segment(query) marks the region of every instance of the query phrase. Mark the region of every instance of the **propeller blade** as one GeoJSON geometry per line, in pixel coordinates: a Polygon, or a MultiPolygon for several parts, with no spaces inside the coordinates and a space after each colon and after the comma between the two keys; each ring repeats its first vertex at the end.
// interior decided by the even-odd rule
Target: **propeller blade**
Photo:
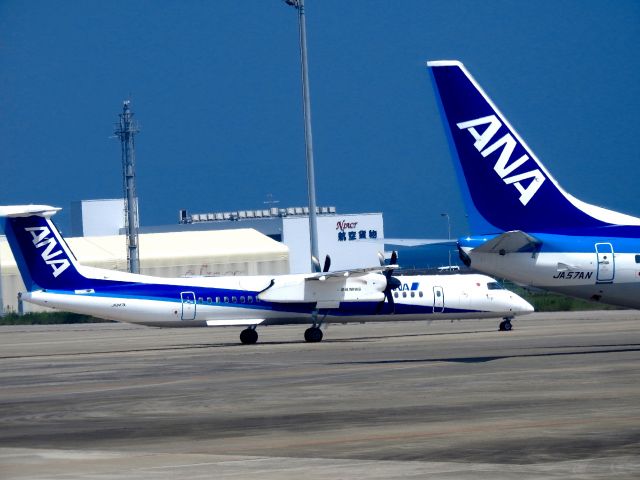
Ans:
{"type": "Polygon", "coordinates": [[[391,291],[389,290],[387,290],[387,294],[386,296],[391,308],[391,313],[394,314],[395,312],[395,304],[394,297],[391,291]]]}
{"type": "Polygon", "coordinates": [[[401,286],[402,282],[395,277],[390,276],[387,280],[387,285],[385,291],[390,291],[395,289],[401,286]]]}
{"type": "Polygon", "coordinates": [[[322,272],[326,272],[325,273],[329,271],[331,264],[331,259],[329,255],[326,255],[324,265],[322,272]]]}

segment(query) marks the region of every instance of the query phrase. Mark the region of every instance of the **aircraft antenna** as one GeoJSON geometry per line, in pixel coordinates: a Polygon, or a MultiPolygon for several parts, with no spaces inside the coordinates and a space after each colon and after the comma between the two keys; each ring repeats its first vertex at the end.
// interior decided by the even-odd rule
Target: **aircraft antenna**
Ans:
{"type": "Polygon", "coordinates": [[[133,114],[130,109],[130,100],[123,101],[123,109],[121,114],[119,114],[119,123],[116,124],[115,135],[119,137],[121,141],[124,197],[124,218],[127,243],[127,259],[129,272],[134,273],[139,273],[138,230],[139,225],[138,208],[135,185],[135,154],[134,137],[139,131],[137,123],[133,119],[133,114]]]}

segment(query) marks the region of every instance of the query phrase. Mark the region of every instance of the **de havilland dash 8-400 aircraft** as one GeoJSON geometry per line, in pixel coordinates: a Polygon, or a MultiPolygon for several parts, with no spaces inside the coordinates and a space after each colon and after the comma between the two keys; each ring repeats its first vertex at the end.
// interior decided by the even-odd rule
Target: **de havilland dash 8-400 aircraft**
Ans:
{"type": "Polygon", "coordinates": [[[461,63],[456,61],[430,61],[428,66],[436,93],[469,220],[471,235],[457,240],[461,259],[474,269],[519,283],[582,298],[633,308],[640,308],[640,219],[580,201],[565,191],[551,175],[461,63]]]}
{"type": "Polygon", "coordinates": [[[0,207],[0,221],[26,287],[21,299],[38,305],[113,320],[155,326],[244,326],[240,337],[241,343],[250,344],[257,342],[256,326],[279,324],[312,324],[305,332],[305,341],[320,342],[323,335],[319,325],[326,323],[502,317],[501,325],[511,327],[510,321],[515,315],[533,312],[533,307],[522,298],[503,288],[493,278],[476,274],[464,275],[392,276],[396,258],[392,257],[392,265],[330,272],[328,263],[323,272],[270,276],[203,277],[163,278],[90,267],[79,264],[50,218],[59,209],[50,206],[30,205],[0,207]]]}

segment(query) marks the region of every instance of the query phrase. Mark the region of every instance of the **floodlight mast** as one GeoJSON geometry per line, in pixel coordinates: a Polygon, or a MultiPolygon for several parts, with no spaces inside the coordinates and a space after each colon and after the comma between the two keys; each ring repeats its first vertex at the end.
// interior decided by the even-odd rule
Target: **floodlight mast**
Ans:
{"type": "Polygon", "coordinates": [[[306,33],[306,28],[304,10],[304,0],[284,0],[286,4],[294,7],[298,11],[299,38],[301,57],[302,85],[303,89],[303,105],[305,137],[308,191],[309,207],[310,243],[311,257],[311,271],[319,271],[318,233],[317,224],[317,215],[314,166],[311,118],[311,113],[307,58],[306,33]]]}
{"type": "Polygon", "coordinates": [[[119,115],[120,121],[116,124],[115,135],[120,138],[122,151],[123,185],[125,200],[125,226],[127,242],[127,250],[128,270],[132,273],[139,273],[138,230],[139,225],[137,200],[135,188],[135,158],[134,137],[139,131],[136,123],[133,119],[133,114],[130,110],[130,100],[123,101],[123,112],[119,115]]]}

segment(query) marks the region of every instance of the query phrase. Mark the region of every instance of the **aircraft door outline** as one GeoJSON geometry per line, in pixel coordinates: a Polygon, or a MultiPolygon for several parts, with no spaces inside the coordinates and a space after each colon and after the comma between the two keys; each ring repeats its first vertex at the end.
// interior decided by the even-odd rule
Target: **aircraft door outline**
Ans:
{"type": "Polygon", "coordinates": [[[615,275],[615,264],[613,247],[611,243],[596,243],[595,247],[597,259],[597,283],[613,283],[615,275]]]}
{"type": "Polygon", "coordinates": [[[440,313],[444,312],[444,294],[443,287],[439,286],[433,286],[433,313],[440,313]]]}
{"type": "Polygon", "coordinates": [[[194,320],[196,315],[196,300],[194,292],[182,292],[180,293],[182,305],[182,311],[181,320],[194,320]]]}

